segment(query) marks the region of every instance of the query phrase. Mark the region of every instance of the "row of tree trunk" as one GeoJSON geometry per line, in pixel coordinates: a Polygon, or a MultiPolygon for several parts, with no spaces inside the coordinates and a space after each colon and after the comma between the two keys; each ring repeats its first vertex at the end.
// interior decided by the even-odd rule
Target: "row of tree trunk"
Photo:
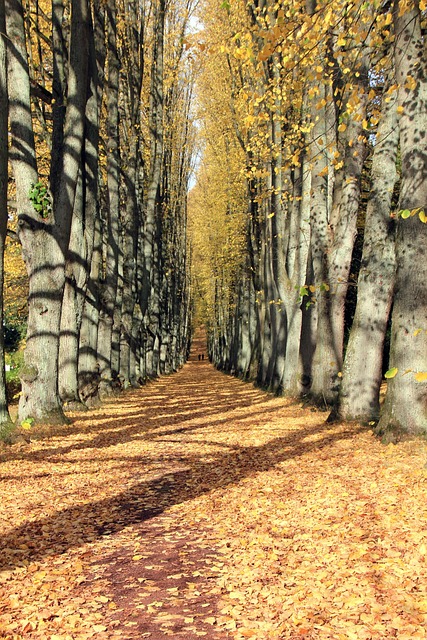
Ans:
{"type": "MultiPolygon", "coordinates": [[[[0,7],[0,29],[8,38],[0,38],[1,137],[7,122],[7,110],[2,107],[8,103],[11,137],[10,152],[17,206],[17,232],[29,278],[28,326],[18,420],[64,421],[64,408],[83,407],[114,392],[115,388],[142,384],[146,379],[178,369],[187,357],[190,337],[189,272],[186,255],[186,194],[191,165],[193,127],[190,114],[191,74],[184,69],[183,41],[192,5],[167,7],[164,0],[137,2],[130,0],[53,0],[51,6],[38,0],[23,8],[21,0],[2,0],[0,7]],[[8,88],[6,92],[5,40],[7,44],[8,88]]],[[[1,203],[2,225],[7,218],[4,194],[7,185],[7,156],[2,155],[1,203]]],[[[0,228],[0,251],[6,233],[0,228]]]]}
{"type": "Polygon", "coordinates": [[[332,407],[334,417],[378,423],[379,433],[427,433],[427,351],[426,328],[427,288],[427,229],[425,212],[427,205],[427,51],[422,28],[427,18],[416,0],[386,4],[377,9],[367,3],[338,4],[329,16],[325,3],[309,0],[296,12],[296,3],[256,0],[246,4],[247,21],[227,42],[231,111],[246,163],[248,212],[246,230],[248,252],[228,290],[228,300],[218,299],[210,319],[210,356],[218,366],[275,392],[295,397],[304,396],[325,407],[332,407]],[[387,397],[380,414],[380,389],[384,368],[384,344],[392,308],[387,397]],[[250,124],[239,116],[239,98],[254,95],[250,124]],[[360,265],[356,265],[355,238],[364,238],[360,265]],[[350,320],[348,313],[353,288],[357,291],[357,303],[350,320]],[[371,184],[366,198],[362,198],[362,181],[371,184]],[[295,33],[305,33],[295,45],[295,33]],[[247,59],[241,52],[246,41],[247,59]]]}

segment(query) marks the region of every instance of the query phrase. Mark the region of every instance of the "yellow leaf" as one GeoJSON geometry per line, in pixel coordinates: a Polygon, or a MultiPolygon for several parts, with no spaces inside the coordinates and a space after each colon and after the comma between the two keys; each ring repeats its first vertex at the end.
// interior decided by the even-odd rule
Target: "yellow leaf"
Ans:
{"type": "Polygon", "coordinates": [[[400,106],[397,107],[397,113],[399,114],[403,114],[404,112],[404,107],[400,105],[400,106]]]}
{"type": "Polygon", "coordinates": [[[418,213],[420,221],[424,223],[425,225],[427,222],[427,215],[425,211],[423,210],[418,213]]]}
{"type": "Polygon", "coordinates": [[[416,79],[412,76],[408,76],[405,84],[405,88],[409,90],[413,90],[416,89],[417,85],[417,83],[416,79]]]}
{"type": "Polygon", "coordinates": [[[94,624],[92,628],[96,633],[102,632],[107,630],[107,628],[105,625],[97,624],[95,626],[94,624]]]}
{"type": "Polygon", "coordinates": [[[102,596],[97,596],[95,599],[95,601],[102,603],[107,603],[109,600],[109,598],[101,595],[102,596]]]}
{"type": "Polygon", "coordinates": [[[133,561],[138,561],[142,559],[144,557],[141,555],[134,555],[132,558],[133,561]]]}
{"type": "Polygon", "coordinates": [[[347,127],[348,126],[344,123],[341,123],[338,127],[338,131],[341,132],[342,132],[346,131],[347,127]]]}
{"type": "Polygon", "coordinates": [[[414,375],[416,382],[423,382],[427,381],[427,372],[419,372],[414,375]]]}

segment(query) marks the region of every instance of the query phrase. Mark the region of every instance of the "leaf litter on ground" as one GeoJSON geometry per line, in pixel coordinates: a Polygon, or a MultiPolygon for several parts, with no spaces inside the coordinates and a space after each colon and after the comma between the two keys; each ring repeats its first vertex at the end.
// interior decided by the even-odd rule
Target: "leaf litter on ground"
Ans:
{"type": "Polygon", "coordinates": [[[219,372],[194,355],[179,373],[156,380],[84,414],[72,414],[70,426],[31,429],[30,441],[3,448],[0,453],[1,500],[0,507],[0,639],[63,640],[161,638],[253,639],[360,640],[414,640],[427,638],[427,482],[427,443],[416,441],[384,446],[367,429],[357,424],[325,423],[325,414],[273,396],[219,372]]]}

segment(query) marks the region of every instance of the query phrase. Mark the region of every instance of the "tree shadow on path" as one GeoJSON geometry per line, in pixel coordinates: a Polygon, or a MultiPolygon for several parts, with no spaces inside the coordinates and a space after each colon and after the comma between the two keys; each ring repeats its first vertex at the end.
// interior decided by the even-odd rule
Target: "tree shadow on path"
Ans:
{"type": "MultiPolygon", "coordinates": [[[[97,540],[107,532],[113,533],[131,525],[141,523],[160,514],[170,507],[195,498],[204,493],[234,485],[245,478],[270,469],[280,463],[329,447],[336,441],[353,437],[364,428],[353,426],[337,432],[331,432],[331,426],[319,421],[316,425],[293,430],[258,446],[246,446],[212,440],[212,432],[206,433],[205,443],[227,451],[213,451],[206,460],[191,451],[193,431],[197,429],[199,437],[206,426],[211,426],[216,420],[209,419],[199,424],[170,428],[170,419],[158,422],[159,432],[142,427],[136,423],[130,427],[125,439],[136,437],[159,441],[158,462],[175,462],[174,456],[163,455],[160,448],[165,437],[178,436],[181,444],[188,442],[185,454],[179,456],[178,470],[158,473],[155,479],[144,479],[119,492],[115,496],[58,510],[52,515],[28,522],[11,530],[1,540],[2,551],[0,565],[4,570],[42,559],[48,555],[65,553],[69,549],[97,540]]],[[[199,406],[204,388],[202,401],[212,396],[212,389],[216,384],[235,398],[229,402],[231,412],[246,409],[239,416],[233,417],[233,429],[242,429],[242,440],[249,421],[260,416],[268,421],[268,411],[279,411],[272,398],[265,394],[215,371],[206,363],[195,371],[192,362],[178,374],[169,378],[170,384],[165,386],[178,410],[193,397],[194,406],[199,406]],[[186,385],[193,384],[195,374],[199,393],[195,396],[186,385]],[[235,391],[241,392],[242,388],[248,391],[236,397],[235,391]],[[248,413],[248,396],[251,402],[248,413]],[[263,400],[265,407],[258,406],[263,400]]],[[[125,456],[136,475],[143,472],[146,456],[125,456]]],[[[53,453],[57,455],[73,450],[71,446],[44,452],[49,462],[53,453]]],[[[207,408],[206,416],[225,412],[224,403],[219,403],[214,410],[207,408]]],[[[150,400],[146,388],[129,397],[130,403],[139,393],[142,402],[150,400]]],[[[119,443],[126,427],[122,424],[115,430],[119,443]]],[[[97,435],[91,442],[91,447],[100,446],[97,435]]],[[[109,445],[117,444],[110,432],[109,445]]],[[[126,399],[123,400],[123,412],[126,413],[126,399]]]]}

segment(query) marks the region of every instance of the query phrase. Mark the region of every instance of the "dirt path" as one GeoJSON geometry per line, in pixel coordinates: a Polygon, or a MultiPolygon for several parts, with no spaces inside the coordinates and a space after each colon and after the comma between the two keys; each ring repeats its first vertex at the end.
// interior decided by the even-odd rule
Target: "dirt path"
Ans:
{"type": "Polygon", "coordinates": [[[72,424],[49,433],[39,430],[26,442],[1,451],[0,620],[0,638],[58,640],[164,638],[227,640],[291,638],[353,640],[427,638],[427,554],[426,445],[414,443],[383,447],[362,426],[325,425],[325,416],[264,393],[214,370],[206,360],[197,360],[203,346],[196,343],[191,360],[179,373],[156,381],[86,414],[74,415],[72,424]]]}

